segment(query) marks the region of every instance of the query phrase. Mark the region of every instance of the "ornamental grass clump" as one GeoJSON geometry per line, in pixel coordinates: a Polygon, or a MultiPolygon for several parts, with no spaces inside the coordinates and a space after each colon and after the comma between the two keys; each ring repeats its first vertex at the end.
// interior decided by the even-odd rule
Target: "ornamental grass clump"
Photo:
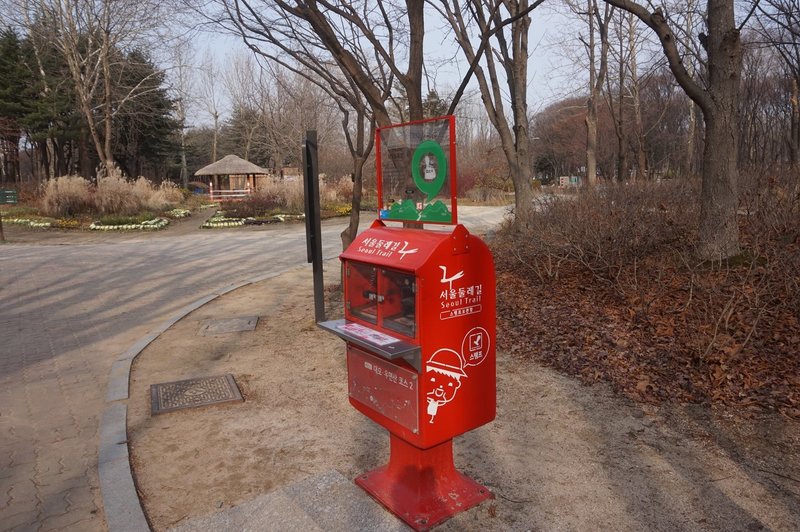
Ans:
{"type": "Polygon", "coordinates": [[[163,182],[158,187],[154,186],[152,182],[143,177],[139,177],[131,186],[133,193],[139,202],[141,207],[146,208],[152,211],[163,211],[168,210],[178,204],[183,200],[183,195],[181,191],[174,183],[168,182],[163,182]]]}
{"type": "Polygon", "coordinates": [[[125,180],[119,170],[111,168],[106,176],[99,177],[97,186],[95,192],[95,200],[98,212],[104,215],[110,214],[123,215],[132,215],[137,213],[141,207],[141,203],[139,197],[133,192],[133,188],[129,182],[125,180]]]}
{"type": "Polygon", "coordinates": [[[353,183],[352,178],[348,175],[337,178],[328,178],[322,181],[320,189],[320,200],[323,205],[332,204],[332,205],[352,202],[353,183]]]}
{"type": "Polygon", "coordinates": [[[42,213],[55,218],[67,217],[92,212],[95,207],[91,184],[85,179],[79,176],[70,175],[55,178],[46,182],[43,188],[40,202],[42,213]]]}
{"type": "Polygon", "coordinates": [[[258,192],[266,197],[279,198],[277,207],[284,209],[289,212],[302,212],[304,209],[304,187],[302,179],[269,179],[263,184],[259,185],[258,192]]]}

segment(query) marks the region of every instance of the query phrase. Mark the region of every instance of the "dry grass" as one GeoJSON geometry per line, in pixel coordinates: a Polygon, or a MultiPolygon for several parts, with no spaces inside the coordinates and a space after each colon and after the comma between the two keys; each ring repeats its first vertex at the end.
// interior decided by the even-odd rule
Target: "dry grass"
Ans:
{"type": "Polygon", "coordinates": [[[117,214],[118,215],[132,215],[139,211],[141,204],[139,199],[134,192],[134,187],[122,177],[119,173],[109,171],[109,175],[98,179],[98,183],[95,192],[95,201],[98,212],[103,215],[117,214]]]}
{"type": "Polygon", "coordinates": [[[91,183],[80,176],[69,175],[71,176],[63,176],[49,180],[44,186],[41,194],[40,207],[43,214],[53,217],[73,216],[94,211],[94,199],[91,183]]]}
{"type": "Polygon", "coordinates": [[[171,209],[182,202],[183,196],[179,188],[171,182],[165,182],[158,186],[141,176],[135,181],[128,181],[117,168],[113,168],[99,176],[97,185],[93,185],[87,180],[78,176],[62,176],[48,181],[42,189],[40,203],[42,213],[54,217],[75,216],[81,214],[89,214],[131,216],[144,211],[158,212],[171,209]]]}
{"type": "Polygon", "coordinates": [[[289,211],[295,211],[302,212],[304,207],[304,188],[302,179],[285,180],[279,179],[269,179],[257,189],[259,194],[266,198],[272,198],[277,203],[277,207],[283,208],[289,211]]]}

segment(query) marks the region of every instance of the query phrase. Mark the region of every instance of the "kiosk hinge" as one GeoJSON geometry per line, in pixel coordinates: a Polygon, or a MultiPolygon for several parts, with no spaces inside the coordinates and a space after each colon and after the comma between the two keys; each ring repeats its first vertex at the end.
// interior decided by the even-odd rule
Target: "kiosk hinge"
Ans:
{"type": "Polygon", "coordinates": [[[468,242],[469,237],[469,233],[463,225],[458,224],[451,234],[451,240],[453,252],[453,255],[468,253],[470,249],[468,242]]]}

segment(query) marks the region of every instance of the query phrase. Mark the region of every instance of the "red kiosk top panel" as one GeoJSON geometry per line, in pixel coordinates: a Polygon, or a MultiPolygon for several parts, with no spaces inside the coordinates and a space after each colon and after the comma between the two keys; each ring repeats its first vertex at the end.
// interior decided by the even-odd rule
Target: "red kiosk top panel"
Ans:
{"type": "Polygon", "coordinates": [[[445,224],[457,224],[456,190],[455,119],[452,115],[442,117],[379,128],[376,133],[377,161],[377,186],[380,220],[445,224]]]}
{"type": "Polygon", "coordinates": [[[427,231],[420,229],[409,229],[401,227],[388,227],[378,220],[373,223],[371,228],[359,234],[348,249],[341,254],[339,258],[366,262],[380,266],[414,272],[425,265],[438,247],[449,241],[454,242],[468,237],[468,231],[460,225],[452,232],[427,231]]]}

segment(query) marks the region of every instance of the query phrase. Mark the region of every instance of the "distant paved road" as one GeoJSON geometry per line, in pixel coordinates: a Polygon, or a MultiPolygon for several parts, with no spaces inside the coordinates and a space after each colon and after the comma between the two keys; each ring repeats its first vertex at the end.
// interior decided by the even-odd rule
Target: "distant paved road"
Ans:
{"type": "MultiPolygon", "coordinates": [[[[104,408],[107,380],[112,362],[138,339],[186,305],[222,287],[267,273],[284,270],[305,262],[304,226],[298,224],[255,231],[212,230],[174,236],[169,233],[122,239],[110,237],[101,242],[76,245],[5,245],[0,248],[0,530],[106,530],[98,478],[97,451],[99,421],[104,408]]],[[[500,221],[504,208],[464,208],[458,211],[462,221],[469,229],[486,230],[500,221]]],[[[342,222],[323,224],[323,254],[330,258],[339,252],[342,222]]],[[[362,228],[370,222],[362,219],[362,228]]]]}

